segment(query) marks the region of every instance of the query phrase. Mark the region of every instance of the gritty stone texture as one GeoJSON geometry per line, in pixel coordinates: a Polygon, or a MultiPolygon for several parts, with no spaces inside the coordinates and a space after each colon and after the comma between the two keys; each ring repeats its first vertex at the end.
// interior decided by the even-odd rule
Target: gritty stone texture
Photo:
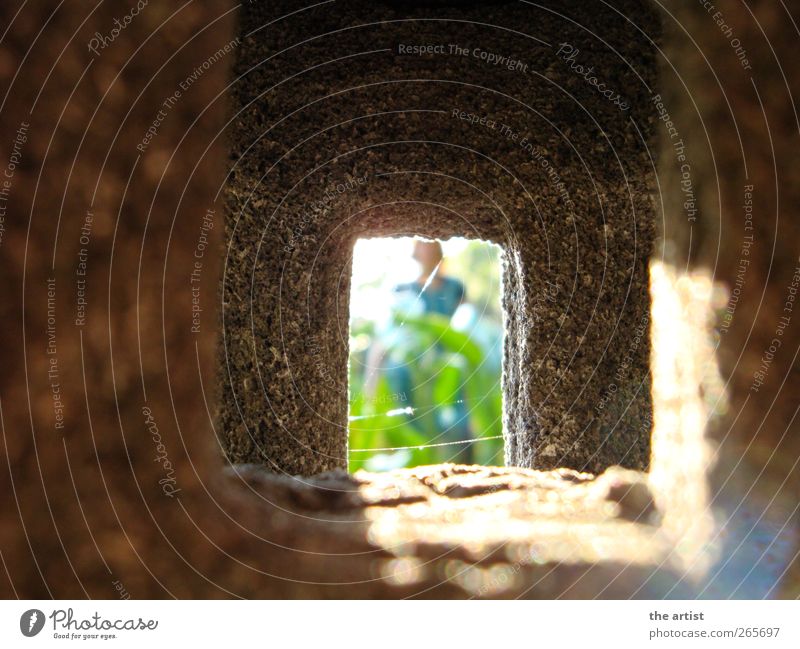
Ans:
{"type": "MultiPolygon", "coordinates": [[[[274,471],[306,475],[346,466],[348,311],[351,254],[356,238],[405,235],[481,237],[503,246],[503,306],[506,316],[504,378],[507,465],[542,468],[566,467],[595,472],[612,465],[644,469],[649,463],[650,425],[648,261],[654,235],[654,173],[647,149],[655,121],[647,99],[656,81],[655,47],[611,9],[594,8],[590,31],[569,22],[586,10],[582,2],[546,2],[540,9],[518,3],[458,3],[454,6],[398,10],[395,3],[362,1],[319,7],[275,23],[277,18],[301,5],[289,2],[246,4],[240,16],[241,43],[233,90],[232,170],[227,184],[226,253],[222,294],[224,335],[219,363],[222,388],[218,428],[230,461],[262,463],[274,471]],[[525,70],[512,70],[451,52],[450,45],[519,59],[525,70]],[[622,95],[627,111],[605,98],[570,66],[581,64],[622,95]],[[408,45],[441,45],[446,53],[400,54],[408,45]],[[580,51],[572,63],[555,54],[562,42],[580,51]],[[483,124],[462,119],[467,113],[486,120],[483,124]],[[332,34],[306,39],[311,24],[315,34],[332,34]]],[[[653,38],[658,38],[658,22],[646,3],[630,1],[617,6],[653,38]]]]}

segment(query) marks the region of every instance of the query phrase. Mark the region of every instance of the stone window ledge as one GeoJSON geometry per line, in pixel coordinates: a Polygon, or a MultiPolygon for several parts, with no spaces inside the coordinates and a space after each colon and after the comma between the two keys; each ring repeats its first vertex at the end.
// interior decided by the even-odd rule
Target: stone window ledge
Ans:
{"type": "Polygon", "coordinates": [[[382,594],[396,596],[460,589],[459,596],[516,596],[527,594],[568,593],[575,578],[592,591],[624,597],[653,579],[660,584],[702,574],[711,561],[707,544],[715,526],[708,505],[707,474],[714,456],[704,435],[714,404],[722,397],[709,335],[711,282],[703,276],[681,276],[663,264],[651,265],[653,304],[653,383],[655,411],[652,466],[649,473],[613,467],[596,476],[567,469],[544,471],[507,467],[433,465],[382,473],[332,471],[312,477],[280,476],[259,465],[236,465],[226,468],[226,479],[240,496],[244,489],[250,508],[260,510],[271,533],[284,528],[293,547],[327,565],[333,581],[337,572],[353,586],[347,596],[362,596],[378,583],[382,594]],[[261,506],[253,507],[252,498],[259,498],[261,506]]]}

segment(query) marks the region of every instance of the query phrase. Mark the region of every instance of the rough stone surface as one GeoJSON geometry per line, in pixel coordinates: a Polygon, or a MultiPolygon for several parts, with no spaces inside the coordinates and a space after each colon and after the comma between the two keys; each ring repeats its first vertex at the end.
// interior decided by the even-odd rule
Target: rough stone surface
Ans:
{"type": "MultiPolygon", "coordinates": [[[[596,472],[615,464],[642,469],[649,464],[650,419],[648,262],[654,235],[654,172],[648,151],[655,118],[648,101],[656,80],[655,46],[609,8],[593,10],[591,31],[575,23],[585,10],[584,2],[547,2],[537,8],[519,3],[453,3],[459,6],[399,10],[394,3],[364,1],[317,7],[275,22],[299,3],[283,2],[244,4],[240,22],[242,42],[234,86],[231,170],[227,186],[226,251],[223,286],[224,332],[220,363],[223,386],[219,427],[230,460],[261,463],[279,472],[310,474],[347,465],[347,380],[349,283],[352,249],[357,237],[412,235],[442,238],[464,236],[489,240],[503,247],[503,307],[506,317],[504,376],[506,459],[508,465],[542,468],[566,467],[596,472]],[[592,68],[607,88],[621,92],[625,110],[602,95],[574,67],[592,68]],[[476,51],[517,59],[526,68],[511,70],[475,57],[476,51]],[[443,53],[405,54],[403,47],[439,45],[443,53]],[[556,53],[564,42],[577,51],[574,61],[556,53]],[[454,115],[477,115],[478,124],[454,115]],[[309,24],[319,36],[308,39],[309,24]],[[456,45],[471,54],[454,54],[456,45]]],[[[645,2],[619,2],[619,8],[653,38],[658,38],[657,17],[645,2]]]]}
{"type": "MultiPolygon", "coordinates": [[[[736,120],[761,206],[757,246],[733,323],[719,346],[723,381],[731,389],[728,409],[707,429],[699,380],[707,360],[697,349],[715,349],[716,340],[675,348],[667,315],[704,320],[710,313],[691,299],[695,285],[680,278],[689,234],[681,208],[682,190],[663,165],[665,248],[676,252],[673,273],[686,300],[668,301],[658,317],[666,327],[653,356],[668,360],[654,371],[654,429],[652,471],[647,477],[615,470],[595,478],[570,471],[436,467],[393,476],[335,475],[297,479],[261,468],[225,467],[212,423],[217,379],[215,302],[222,269],[207,255],[201,275],[201,331],[192,336],[190,275],[203,217],[225,184],[224,91],[229,78],[225,60],[206,71],[170,112],[144,154],[135,149],[163,103],[194,69],[237,34],[227,2],[191,3],[172,19],[170,3],[153,3],[97,58],[85,48],[95,32],[107,33],[121,15],[116,2],[93,7],[69,1],[51,16],[49,3],[0,2],[1,23],[10,26],[1,46],[0,168],[9,160],[16,130],[30,124],[10,188],[0,241],[0,271],[5,292],[0,304],[0,449],[0,595],[7,597],[118,597],[118,583],[133,597],[615,597],[710,596],[798,597],[800,574],[763,566],[778,546],[777,561],[796,556],[799,545],[792,519],[797,505],[797,350],[800,321],[795,315],[760,393],[749,397],[752,379],[775,328],[797,259],[799,187],[791,175],[799,145],[794,107],[800,68],[788,64],[798,42],[795,28],[778,2],[726,5],[724,11],[755,64],[752,81],[700,5],[678,1],[668,6],[687,34],[667,14],[660,88],[693,151],[710,141],[714,161],[692,164],[704,181],[697,186],[702,212],[691,233],[697,247],[691,266],[733,286],[743,229],[740,201],[743,165],[732,119],[736,120]],[[705,512],[712,496],[716,507],[749,508],[749,518],[737,532],[730,523],[712,533],[721,559],[708,573],[715,590],[652,567],[685,546],[688,519],[705,512]],[[75,327],[75,276],[81,224],[94,199],[89,261],[87,324],[75,327]],[[48,353],[47,280],[56,277],[56,339],[65,426],[56,430],[48,353]],[[181,491],[169,498],[162,489],[165,470],[142,409],[150,407],[181,491]],[[703,433],[721,442],[718,462],[708,482],[709,459],[703,433]],[[574,560],[536,561],[563,546],[575,550],[574,560]],[[776,524],[771,536],[752,536],[764,513],[776,524]],[[738,546],[752,550],[740,573],[735,569],[738,546]],[[480,521],[470,544],[464,542],[467,520],[480,521]],[[753,589],[752,578],[764,573],[773,579],[753,589]],[[765,504],[741,497],[751,486],[765,504]],[[636,541],[633,565],[625,554],[636,541]]],[[[669,284],[670,273],[653,273],[657,282],[669,284]]],[[[318,32],[314,22],[306,21],[308,37],[318,32]]],[[[221,226],[210,234],[219,243],[221,226]]]]}

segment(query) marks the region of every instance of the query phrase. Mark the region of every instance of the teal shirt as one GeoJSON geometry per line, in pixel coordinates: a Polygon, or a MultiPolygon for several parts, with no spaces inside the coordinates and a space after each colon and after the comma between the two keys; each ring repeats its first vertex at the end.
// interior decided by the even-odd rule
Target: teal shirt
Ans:
{"type": "Polygon", "coordinates": [[[464,299],[464,285],[459,280],[444,276],[438,284],[434,282],[419,296],[423,285],[416,282],[401,284],[393,289],[397,293],[408,291],[414,293],[422,304],[424,313],[437,313],[450,318],[464,299]]]}

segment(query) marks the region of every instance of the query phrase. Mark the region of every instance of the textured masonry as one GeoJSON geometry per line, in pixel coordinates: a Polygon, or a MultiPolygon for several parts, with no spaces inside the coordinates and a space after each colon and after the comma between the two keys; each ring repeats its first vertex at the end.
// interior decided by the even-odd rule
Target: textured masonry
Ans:
{"type": "MultiPolygon", "coordinates": [[[[451,6],[398,11],[392,3],[367,1],[307,10],[301,19],[285,19],[279,28],[257,29],[298,7],[288,2],[243,5],[240,23],[241,44],[233,93],[232,170],[228,179],[220,369],[221,394],[218,429],[231,462],[256,462],[283,473],[308,475],[346,466],[348,308],[351,253],[358,236],[478,237],[502,245],[506,333],[503,381],[507,464],[532,468],[566,467],[595,472],[612,465],[647,468],[651,426],[648,264],[654,233],[651,93],[656,81],[655,45],[610,8],[594,7],[591,27],[567,20],[562,14],[581,15],[582,2],[547,2],[534,15],[524,3],[451,6]]],[[[656,16],[644,1],[615,3],[648,34],[658,33],[656,16]]]]}

